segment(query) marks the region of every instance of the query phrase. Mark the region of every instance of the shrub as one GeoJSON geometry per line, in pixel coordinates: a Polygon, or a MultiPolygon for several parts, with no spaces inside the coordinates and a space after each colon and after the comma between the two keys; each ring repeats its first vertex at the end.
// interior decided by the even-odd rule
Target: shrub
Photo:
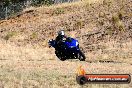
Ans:
{"type": "Polygon", "coordinates": [[[63,13],[65,12],[63,8],[59,8],[55,9],[56,10],[52,13],[54,14],[58,14],[57,15],[61,14],[65,14],[63,13]]]}
{"type": "Polygon", "coordinates": [[[76,21],[76,23],[74,25],[75,30],[76,29],[80,29],[83,28],[84,24],[85,23],[81,20],[80,20],[76,21]]]}
{"type": "Polygon", "coordinates": [[[33,32],[30,36],[31,40],[32,39],[38,38],[36,37],[38,36],[36,32],[33,32]]]}
{"type": "Polygon", "coordinates": [[[8,40],[15,35],[16,35],[16,32],[11,32],[7,33],[7,35],[3,38],[6,40],[8,40]]]}
{"type": "Polygon", "coordinates": [[[120,13],[116,14],[114,14],[112,18],[112,22],[113,22],[115,28],[116,28],[120,31],[125,31],[123,22],[121,21],[122,19],[122,14],[120,13]]]}

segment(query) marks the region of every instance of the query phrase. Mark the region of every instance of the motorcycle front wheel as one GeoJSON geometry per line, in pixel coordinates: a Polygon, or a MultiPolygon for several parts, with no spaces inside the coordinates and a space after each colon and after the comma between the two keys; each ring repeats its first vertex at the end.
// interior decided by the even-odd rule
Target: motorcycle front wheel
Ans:
{"type": "Polygon", "coordinates": [[[79,53],[79,60],[81,61],[85,61],[86,58],[83,52],[81,50],[79,53]]]}

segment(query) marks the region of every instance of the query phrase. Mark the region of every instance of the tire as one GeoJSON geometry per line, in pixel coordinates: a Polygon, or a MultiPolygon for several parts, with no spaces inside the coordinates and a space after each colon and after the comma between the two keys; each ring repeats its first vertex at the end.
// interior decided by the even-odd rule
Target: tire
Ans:
{"type": "Polygon", "coordinates": [[[81,50],[79,53],[79,60],[81,61],[85,61],[86,57],[85,58],[84,52],[83,54],[81,50]]]}
{"type": "Polygon", "coordinates": [[[82,74],[81,76],[77,76],[76,79],[77,83],[80,85],[84,85],[87,81],[86,76],[85,78],[82,74]]]}
{"type": "Polygon", "coordinates": [[[63,57],[63,54],[61,52],[55,51],[56,56],[62,61],[65,61],[66,59],[66,57],[63,57]]]}

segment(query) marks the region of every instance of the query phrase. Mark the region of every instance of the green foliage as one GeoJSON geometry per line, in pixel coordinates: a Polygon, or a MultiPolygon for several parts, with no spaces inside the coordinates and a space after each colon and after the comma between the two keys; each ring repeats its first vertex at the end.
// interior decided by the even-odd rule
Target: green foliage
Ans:
{"type": "Polygon", "coordinates": [[[13,15],[13,17],[17,15],[15,14],[22,12],[20,11],[24,11],[22,10],[28,6],[36,6],[49,5],[47,6],[54,4],[54,1],[51,0],[0,0],[0,11],[2,11],[2,13],[0,15],[0,19],[7,19],[12,17],[13,15]],[[27,2],[29,1],[30,3],[27,2]]]}
{"type": "Polygon", "coordinates": [[[108,27],[107,29],[107,33],[108,35],[112,35],[113,33],[113,31],[111,27],[108,27]]]}
{"type": "Polygon", "coordinates": [[[125,31],[123,22],[122,21],[122,17],[123,15],[120,11],[118,14],[114,14],[112,18],[112,22],[113,22],[115,28],[116,28],[120,31],[125,31]]]}
{"type": "MultiPolygon", "coordinates": [[[[54,3],[52,0],[32,0],[31,5],[33,5],[33,6],[39,6],[39,5],[50,5],[54,3]]],[[[2,1],[0,1],[0,3],[2,3],[4,6],[8,6],[9,4],[18,3],[20,2],[26,1],[26,0],[2,0],[2,1]]],[[[27,0],[27,1],[29,1],[27,0]]]]}
{"type": "Polygon", "coordinates": [[[53,3],[53,1],[51,0],[42,0],[42,4],[47,5],[52,5],[53,3]]]}
{"type": "Polygon", "coordinates": [[[74,25],[75,30],[76,29],[80,29],[83,28],[84,24],[85,23],[81,20],[77,20],[75,24],[74,25]]]}
{"type": "Polygon", "coordinates": [[[11,32],[7,33],[7,35],[3,38],[6,40],[8,40],[15,35],[16,35],[16,32],[11,32]]]}
{"type": "Polygon", "coordinates": [[[121,12],[118,12],[118,16],[121,21],[123,18],[123,12],[119,11],[121,12]]]}
{"type": "Polygon", "coordinates": [[[121,21],[120,20],[117,24],[117,26],[120,32],[121,31],[125,31],[123,22],[121,21]]]}
{"type": "Polygon", "coordinates": [[[47,5],[49,5],[47,6],[51,5],[55,3],[51,0],[32,0],[32,4],[30,5],[34,6],[47,5]]]}
{"type": "Polygon", "coordinates": [[[32,39],[38,38],[36,37],[38,36],[36,32],[33,32],[30,36],[31,40],[32,39]]]}
{"type": "MultiPolygon", "coordinates": [[[[2,3],[4,6],[8,6],[9,4],[16,3],[22,0],[2,0],[2,3]]],[[[23,1],[24,1],[25,0],[23,0],[23,1]]]]}
{"type": "Polygon", "coordinates": [[[116,15],[113,15],[112,19],[113,23],[116,23],[120,21],[119,17],[117,16],[119,15],[114,14],[116,15]]]}
{"type": "Polygon", "coordinates": [[[65,14],[63,13],[65,12],[63,8],[57,8],[54,12],[53,14],[57,14],[57,15],[61,14],[65,14]]]}

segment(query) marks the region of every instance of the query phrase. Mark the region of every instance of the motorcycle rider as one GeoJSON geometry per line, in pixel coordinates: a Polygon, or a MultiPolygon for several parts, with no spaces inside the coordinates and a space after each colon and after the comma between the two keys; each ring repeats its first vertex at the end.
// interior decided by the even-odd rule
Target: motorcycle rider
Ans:
{"type": "Polygon", "coordinates": [[[67,36],[65,36],[65,32],[63,30],[59,30],[61,31],[58,31],[58,35],[55,40],[56,40],[58,46],[65,40],[67,39],[67,36]]]}
{"type": "Polygon", "coordinates": [[[50,46],[54,47],[55,49],[55,53],[58,58],[63,61],[69,58],[70,60],[70,58],[74,58],[77,59],[77,58],[81,61],[85,61],[85,56],[81,51],[79,48],[79,45],[77,40],[73,38],[69,37],[66,36],[64,30],[60,30],[59,32],[58,30],[58,34],[56,38],[54,39],[56,40],[51,39],[53,40],[49,40],[49,42],[48,42],[50,46]]]}

